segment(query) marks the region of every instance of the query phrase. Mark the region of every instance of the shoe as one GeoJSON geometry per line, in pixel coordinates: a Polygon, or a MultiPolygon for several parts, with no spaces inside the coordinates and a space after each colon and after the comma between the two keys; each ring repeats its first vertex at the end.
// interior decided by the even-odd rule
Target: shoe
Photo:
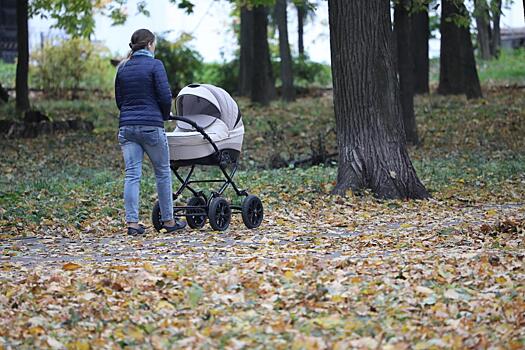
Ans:
{"type": "Polygon", "coordinates": [[[175,231],[180,230],[186,227],[186,222],[182,221],[175,221],[175,226],[167,226],[163,225],[163,228],[159,231],[162,233],[170,233],[175,231]]]}
{"type": "Polygon", "coordinates": [[[127,231],[128,235],[134,235],[132,236],[141,235],[145,233],[145,228],[143,225],[139,224],[139,228],[128,227],[127,231]]]}

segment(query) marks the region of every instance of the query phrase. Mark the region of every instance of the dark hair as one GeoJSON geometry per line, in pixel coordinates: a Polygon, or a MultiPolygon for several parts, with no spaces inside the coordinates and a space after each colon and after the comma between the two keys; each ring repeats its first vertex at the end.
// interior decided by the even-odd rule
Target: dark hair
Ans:
{"type": "Polygon", "coordinates": [[[139,29],[134,32],[131,37],[131,42],[130,40],[129,46],[133,52],[147,47],[149,43],[151,43],[155,41],[155,36],[152,32],[147,29],[139,29]]]}

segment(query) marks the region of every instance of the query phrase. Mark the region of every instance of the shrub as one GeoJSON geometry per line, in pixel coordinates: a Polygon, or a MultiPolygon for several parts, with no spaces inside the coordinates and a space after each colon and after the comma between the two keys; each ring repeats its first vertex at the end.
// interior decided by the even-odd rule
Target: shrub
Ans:
{"type": "Polygon", "coordinates": [[[45,95],[57,98],[63,98],[68,96],[71,91],[71,97],[76,98],[80,89],[93,90],[98,90],[109,95],[113,89],[113,82],[115,70],[112,66],[108,57],[109,51],[104,47],[93,43],[86,39],[76,38],[71,39],[60,41],[58,45],[53,45],[49,43],[45,44],[43,49],[36,51],[33,56],[35,68],[32,75],[34,86],[38,86],[44,90],[45,95]]]}
{"type": "Polygon", "coordinates": [[[216,85],[221,87],[231,93],[237,92],[238,82],[239,64],[238,60],[233,60],[229,62],[219,63],[204,63],[201,69],[196,76],[196,81],[198,82],[216,85]]]}
{"type": "Polygon", "coordinates": [[[195,81],[196,72],[200,70],[202,65],[202,56],[187,44],[192,38],[189,34],[183,34],[177,41],[173,42],[166,39],[162,34],[158,34],[155,56],[162,61],[166,69],[171,87],[174,92],[177,92],[185,86],[195,81]]]}
{"type": "Polygon", "coordinates": [[[16,64],[8,63],[6,63],[1,60],[0,61],[0,82],[4,88],[15,88],[16,68],[16,64]]]}

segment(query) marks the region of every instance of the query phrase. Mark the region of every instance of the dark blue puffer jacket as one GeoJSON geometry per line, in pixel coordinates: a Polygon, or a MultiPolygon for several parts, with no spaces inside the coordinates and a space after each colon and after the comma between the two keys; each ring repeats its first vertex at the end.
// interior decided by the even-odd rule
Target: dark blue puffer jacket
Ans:
{"type": "Polygon", "coordinates": [[[164,121],[169,119],[172,100],[172,96],[164,66],[161,61],[145,55],[136,55],[131,57],[128,61],[119,66],[115,81],[115,92],[116,102],[120,112],[119,127],[130,125],[141,125],[163,127],[164,121]]]}

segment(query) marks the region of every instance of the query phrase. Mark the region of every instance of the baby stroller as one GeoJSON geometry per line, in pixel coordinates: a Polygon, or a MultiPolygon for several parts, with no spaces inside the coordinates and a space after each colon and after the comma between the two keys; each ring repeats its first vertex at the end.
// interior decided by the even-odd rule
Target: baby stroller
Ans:
{"type": "MultiPolygon", "coordinates": [[[[263,219],[263,205],[258,197],[238,188],[233,179],[237,169],[244,133],[244,127],[240,111],[237,104],[225,90],[209,84],[191,84],[181,90],[176,99],[177,114],[172,119],[177,121],[176,130],[166,133],[170,152],[170,167],[181,184],[179,188],[173,195],[175,201],[186,189],[192,194],[185,206],[174,206],[174,216],[185,217],[189,227],[196,229],[203,228],[208,219],[213,230],[224,231],[229,227],[232,214],[241,214],[245,226],[250,229],[259,227],[263,219]],[[190,180],[197,165],[206,166],[218,166],[225,179],[190,180]],[[238,197],[244,197],[238,206],[230,203],[223,197],[223,194],[230,185],[238,197]],[[208,195],[193,186],[200,183],[216,183],[220,187],[208,195]],[[190,168],[183,177],[178,170],[183,167],[190,168]]],[[[157,200],[152,211],[152,221],[156,230],[160,231],[162,227],[160,208],[157,200]]]]}

